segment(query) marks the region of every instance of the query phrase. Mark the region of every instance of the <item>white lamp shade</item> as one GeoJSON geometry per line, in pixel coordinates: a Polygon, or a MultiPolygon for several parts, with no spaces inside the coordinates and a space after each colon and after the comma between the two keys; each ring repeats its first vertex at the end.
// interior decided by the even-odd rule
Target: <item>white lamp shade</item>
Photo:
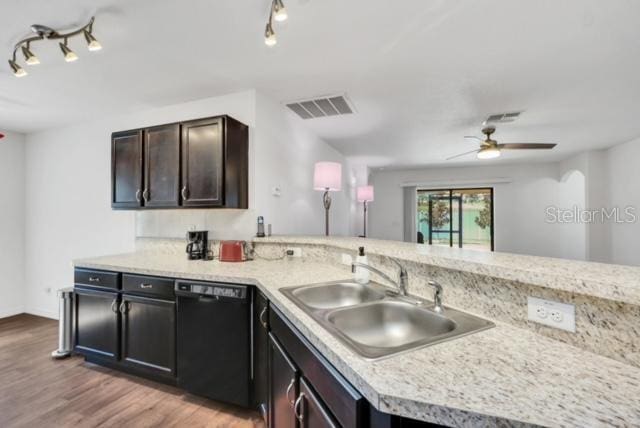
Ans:
{"type": "Polygon", "coordinates": [[[374,201],[374,187],[372,186],[361,186],[357,188],[357,201],[360,202],[369,202],[374,201]]]}
{"type": "Polygon", "coordinates": [[[341,190],[342,172],[342,166],[340,163],[330,162],[319,162],[315,164],[314,175],[314,190],[320,190],[339,191],[341,190]]]}

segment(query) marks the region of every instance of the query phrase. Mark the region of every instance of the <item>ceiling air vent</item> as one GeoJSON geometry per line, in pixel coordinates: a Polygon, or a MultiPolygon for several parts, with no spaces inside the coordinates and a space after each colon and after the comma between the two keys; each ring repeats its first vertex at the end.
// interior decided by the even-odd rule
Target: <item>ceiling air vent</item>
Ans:
{"type": "Polygon", "coordinates": [[[519,117],[522,112],[512,112],[508,113],[495,114],[491,115],[485,120],[483,124],[485,125],[499,123],[507,123],[515,121],[519,117]]]}
{"type": "Polygon", "coordinates": [[[328,96],[307,100],[303,100],[286,103],[286,106],[303,119],[310,119],[317,118],[350,114],[354,113],[354,109],[346,95],[337,95],[335,96],[328,96]]]}

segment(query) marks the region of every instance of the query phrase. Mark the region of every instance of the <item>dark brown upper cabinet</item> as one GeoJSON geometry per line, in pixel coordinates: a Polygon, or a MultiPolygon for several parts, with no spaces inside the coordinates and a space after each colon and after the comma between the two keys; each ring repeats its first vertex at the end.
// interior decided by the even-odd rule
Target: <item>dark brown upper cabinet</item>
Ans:
{"type": "Polygon", "coordinates": [[[142,193],[143,202],[145,207],[169,208],[180,206],[180,124],[170,124],[147,129],[144,133],[144,189],[142,193]]]}
{"type": "Polygon", "coordinates": [[[138,130],[121,132],[112,134],[112,208],[137,208],[142,207],[142,131],[138,130]]]}
{"type": "Polygon", "coordinates": [[[223,121],[219,118],[214,118],[188,122],[182,125],[182,188],[181,193],[183,206],[193,207],[202,206],[222,206],[224,202],[225,191],[224,184],[225,155],[223,137],[223,121]]]}
{"type": "Polygon", "coordinates": [[[112,133],[112,208],[117,209],[160,208],[248,208],[248,127],[227,115],[151,127],[138,130],[112,133]]]}

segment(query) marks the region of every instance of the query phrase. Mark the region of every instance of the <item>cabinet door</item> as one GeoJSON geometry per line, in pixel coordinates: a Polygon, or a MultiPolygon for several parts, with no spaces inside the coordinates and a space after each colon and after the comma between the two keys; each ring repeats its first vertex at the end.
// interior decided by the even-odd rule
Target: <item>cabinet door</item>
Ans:
{"type": "Polygon", "coordinates": [[[296,417],[300,422],[301,428],[335,428],[340,427],[319,398],[311,388],[304,378],[301,378],[299,382],[300,386],[300,393],[295,403],[295,411],[296,417]]]}
{"type": "Polygon", "coordinates": [[[179,207],[180,195],[180,140],[179,125],[174,124],[145,129],[144,138],[144,155],[145,159],[144,168],[144,189],[142,195],[145,207],[179,207]]]}
{"type": "Polygon", "coordinates": [[[89,356],[95,356],[112,360],[118,360],[118,326],[119,322],[118,309],[118,293],[79,289],[75,288],[76,306],[76,343],[75,348],[76,352],[89,356]]]}
{"type": "Polygon", "coordinates": [[[254,363],[255,372],[254,389],[254,404],[265,420],[268,413],[268,380],[269,360],[268,311],[268,300],[261,292],[255,292],[254,319],[255,342],[254,363]]]}
{"type": "Polygon", "coordinates": [[[183,206],[224,206],[224,149],[223,118],[214,118],[188,122],[182,124],[182,186],[181,193],[183,206]]]}
{"type": "Polygon", "coordinates": [[[127,131],[112,134],[112,208],[137,208],[141,206],[142,196],[142,132],[137,130],[135,131],[127,131]]]}
{"type": "Polygon", "coordinates": [[[121,338],[122,342],[121,358],[123,363],[149,373],[165,376],[175,376],[176,358],[176,346],[175,342],[176,326],[175,303],[170,301],[123,295],[120,310],[122,318],[121,338]]]}
{"type": "Polygon", "coordinates": [[[281,346],[273,335],[269,334],[269,358],[270,362],[269,403],[269,426],[280,428],[293,428],[297,427],[297,421],[293,410],[293,406],[295,399],[298,395],[298,371],[281,346]]]}

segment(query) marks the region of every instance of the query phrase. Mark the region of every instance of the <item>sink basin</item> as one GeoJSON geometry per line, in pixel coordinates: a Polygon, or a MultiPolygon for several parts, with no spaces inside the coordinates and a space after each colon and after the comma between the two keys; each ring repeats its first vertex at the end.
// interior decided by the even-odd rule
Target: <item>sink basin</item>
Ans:
{"type": "Polygon", "coordinates": [[[419,306],[399,301],[389,301],[378,302],[353,308],[333,311],[327,316],[327,320],[337,329],[352,341],[368,347],[389,348],[401,347],[424,339],[442,335],[453,331],[456,327],[456,323],[452,320],[419,306]]]}
{"type": "Polygon", "coordinates": [[[347,280],[283,288],[279,290],[331,333],[356,352],[367,359],[377,359],[454,339],[494,327],[493,323],[467,313],[446,307],[443,313],[434,312],[432,304],[413,297],[405,297],[388,293],[389,289],[375,282],[363,285],[347,280]]]}
{"type": "Polygon", "coordinates": [[[290,294],[307,306],[316,309],[332,309],[355,305],[376,300],[380,300],[384,298],[384,293],[369,286],[360,284],[355,282],[335,282],[333,283],[321,284],[295,289],[290,294]]]}

